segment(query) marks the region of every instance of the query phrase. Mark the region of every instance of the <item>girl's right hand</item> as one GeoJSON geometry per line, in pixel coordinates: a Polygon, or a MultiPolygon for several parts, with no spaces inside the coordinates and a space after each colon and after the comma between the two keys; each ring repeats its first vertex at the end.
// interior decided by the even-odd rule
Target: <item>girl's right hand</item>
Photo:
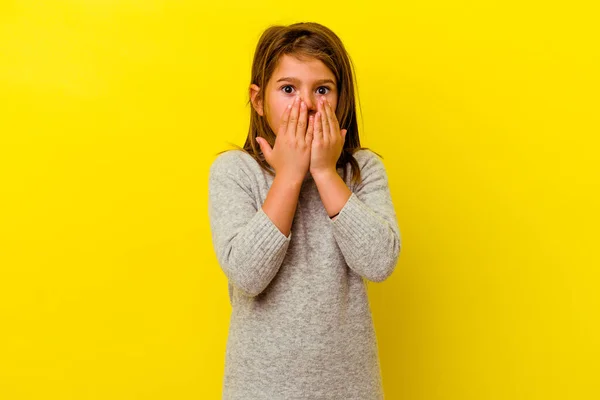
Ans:
{"type": "Polygon", "coordinates": [[[283,175],[293,181],[302,182],[310,167],[311,151],[313,135],[314,118],[311,116],[307,124],[307,108],[305,103],[297,97],[292,105],[287,106],[282,116],[281,123],[272,149],[266,140],[260,137],[256,138],[268,164],[275,169],[277,175],[283,175]]]}

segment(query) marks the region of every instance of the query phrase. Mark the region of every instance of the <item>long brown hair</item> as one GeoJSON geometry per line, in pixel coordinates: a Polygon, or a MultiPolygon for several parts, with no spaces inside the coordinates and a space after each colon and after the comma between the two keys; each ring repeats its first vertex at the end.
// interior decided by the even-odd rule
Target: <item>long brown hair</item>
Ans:
{"type": "MultiPolygon", "coordinates": [[[[336,114],[341,129],[347,129],[343,150],[336,164],[336,168],[343,168],[343,179],[346,180],[347,171],[346,164],[350,163],[352,170],[352,183],[360,183],[362,180],[358,163],[352,154],[358,150],[369,148],[361,147],[356,114],[355,91],[355,74],[351,59],[339,37],[327,27],[314,22],[302,22],[284,26],[271,26],[264,31],[258,42],[254,55],[251,76],[251,84],[255,84],[261,88],[257,95],[258,101],[264,102],[264,92],[281,56],[285,54],[289,55],[310,57],[321,61],[331,70],[336,78],[339,93],[336,114]]],[[[266,119],[258,114],[254,107],[250,107],[251,111],[249,131],[243,148],[231,143],[237,149],[244,151],[251,155],[265,171],[274,176],[275,174],[271,166],[267,163],[255,138],[262,137],[273,147],[276,137],[266,119]]],[[[227,149],[216,154],[219,154],[236,149],[227,149]]],[[[381,158],[384,157],[372,151],[381,158]]],[[[251,103],[250,98],[247,105],[251,103]]]]}

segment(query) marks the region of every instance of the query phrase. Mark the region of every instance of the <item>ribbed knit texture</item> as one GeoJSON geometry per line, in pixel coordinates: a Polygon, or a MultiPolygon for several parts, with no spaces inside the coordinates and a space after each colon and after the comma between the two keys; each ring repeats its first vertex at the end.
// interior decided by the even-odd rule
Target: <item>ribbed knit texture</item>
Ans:
{"type": "MultiPolygon", "coordinates": [[[[290,234],[287,238],[274,224],[261,207],[274,179],[249,155],[237,149],[219,155],[211,165],[209,176],[209,216],[214,249],[221,268],[227,277],[229,298],[232,308],[226,352],[222,399],[227,400],[293,400],[298,399],[379,400],[384,398],[377,343],[366,288],[367,281],[380,282],[389,277],[397,265],[401,244],[400,233],[389,189],[386,171],[380,158],[368,149],[353,153],[360,166],[363,182],[357,185],[350,185],[351,169],[348,163],[347,183],[352,193],[337,217],[330,219],[323,205],[316,184],[308,172],[303,182],[290,234]]],[[[341,167],[337,174],[344,176],[341,167]]]]}

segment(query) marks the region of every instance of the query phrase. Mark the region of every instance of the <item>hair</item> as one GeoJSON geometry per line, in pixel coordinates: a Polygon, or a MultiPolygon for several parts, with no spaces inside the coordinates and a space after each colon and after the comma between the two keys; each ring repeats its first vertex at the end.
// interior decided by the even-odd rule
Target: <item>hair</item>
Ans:
{"type": "MultiPolygon", "coordinates": [[[[336,78],[338,97],[336,115],[342,129],[347,129],[342,152],[336,164],[336,168],[343,168],[343,179],[346,180],[347,171],[346,164],[350,163],[352,171],[352,183],[362,183],[359,165],[352,153],[365,148],[360,145],[359,133],[356,115],[355,90],[356,79],[352,61],[339,37],[327,27],[314,22],[302,22],[284,26],[278,25],[268,27],[261,36],[255,50],[250,81],[262,89],[256,94],[256,101],[264,103],[264,91],[282,55],[291,55],[297,58],[313,58],[319,60],[332,71],[336,78]]],[[[231,143],[237,149],[229,149],[219,152],[218,154],[233,150],[241,150],[252,156],[265,171],[274,176],[275,173],[265,159],[255,137],[263,137],[273,148],[276,137],[268,123],[254,108],[250,106],[251,110],[249,131],[243,148],[231,143]]],[[[249,98],[247,105],[252,102],[249,98]]],[[[382,158],[379,154],[373,151],[377,155],[382,158]]]]}

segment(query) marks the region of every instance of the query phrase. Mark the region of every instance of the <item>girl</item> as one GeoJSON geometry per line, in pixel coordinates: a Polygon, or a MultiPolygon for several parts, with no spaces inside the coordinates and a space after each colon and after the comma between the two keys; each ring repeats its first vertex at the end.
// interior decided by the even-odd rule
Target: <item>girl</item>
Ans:
{"type": "Polygon", "coordinates": [[[209,215],[214,249],[219,263],[228,280],[229,297],[232,309],[225,359],[223,399],[266,400],[311,399],[366,400],[383,398],[378,349],[365,283],[384,281],[393,272],[399,256],[401,239],[384,166],[374,152],[360,146],[355,107],[353,76],[350,59],[341,41],[331,30],[317,23],[298,23],[287,26],[272,26],[263,33],[256,48],[249,91],[251,106],[250,128],[244,147],[219,153],[209,169],[209,215]]]}

